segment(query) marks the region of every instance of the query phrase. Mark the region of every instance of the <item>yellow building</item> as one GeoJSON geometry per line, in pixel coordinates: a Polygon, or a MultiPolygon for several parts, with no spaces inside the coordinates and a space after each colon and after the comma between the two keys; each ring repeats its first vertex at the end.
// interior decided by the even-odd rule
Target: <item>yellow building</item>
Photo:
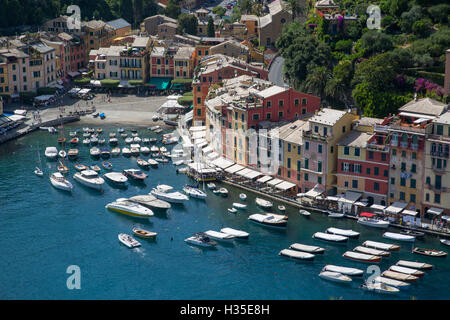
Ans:
{"type": "MultiPolygon", "coordinates": [[[[8,74],[8,69],[7,58],[0,55],[0,96],[8,95],[9,93],[8,74]]],[[[1,111],[0,114],[2,113],[1,111]]]]}
{"type": "Polygon", "coordinates": [[[177,51],[173,58],[174,60],[174,78],[179,78],[190,79],[193,77],[194,63],[194,54],[195,48],[191,47],[180,47],[177,51]]]}
{"type": "Polygon", "coordinates": [[[86,55],[87,57],[91,50],[96,50],[102,47],[109,47],[112,43],[112,42],[115,37],[115,29],[103,21],[99,20],[93,20],[84,23],[83,28],[86,34],[86,39],[85,43],[86,55]]]}

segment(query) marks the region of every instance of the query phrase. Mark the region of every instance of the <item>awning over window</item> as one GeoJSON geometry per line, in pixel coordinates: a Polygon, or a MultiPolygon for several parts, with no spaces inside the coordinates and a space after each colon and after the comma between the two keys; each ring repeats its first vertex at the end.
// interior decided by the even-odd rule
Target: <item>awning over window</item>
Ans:
{"type": "Polygon", "coordinates": [[[403,209],[405,209],[408,204],[404,202],[395,202],[387,208],[385,210],[386,213],[396,214],[400,213],[403,209]]]}
{"type": "Polygon", "coordinates": [[[433,207],[429,209],[428,208],[427,213],[428,213],[436,215],[440,215],[444,210],[440,208],[433,207]]]}

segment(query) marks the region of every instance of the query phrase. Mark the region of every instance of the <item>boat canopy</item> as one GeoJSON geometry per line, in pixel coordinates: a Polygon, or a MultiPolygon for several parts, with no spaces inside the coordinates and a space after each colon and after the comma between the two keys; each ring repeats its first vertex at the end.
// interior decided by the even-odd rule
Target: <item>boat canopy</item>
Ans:
{"type": "Polygon", "coordinates": [[[398,214],[404,209],[405,209],[408,204],[408,203],[398,201],[396,202],[395,202],[387,208],[385,210],[386,213],[397,214],[398,214]]]}
{"type": "Polygon", "coordinates": [[[278,189],[285,191],[293,188],[296,186],[295,184],[287,181],[285,181],[281,183],[276,185],[275,187],[278,189]]]}
{"type": "Polygon", "coordinates": [[[220,158],[214,160],[212,163],[213,165],[222,169],[226,169],[235,164],[233,161],[226,159],[222,157],[218,157],[220,158]]]}
{"type": "Polygon", "coordinates": [[[364,212],[359,215],[362,217],[368,217],[370,218],[376,216],[376,214],[372,213],[364,212]]]}
{"type": "Polygon", "coordinates": [[[440,208],[433,207],[429,209],[428,208],[427,213],[436,215],[440,215],[444,210],[440,208]]]}
{"type": "Polygon", "coordinates": [[[232,174],[236,173],[236,172],[241,170],[245,168],[244,167],[240,165],[236,164],[224,170],[227,172],[232,174]]]}

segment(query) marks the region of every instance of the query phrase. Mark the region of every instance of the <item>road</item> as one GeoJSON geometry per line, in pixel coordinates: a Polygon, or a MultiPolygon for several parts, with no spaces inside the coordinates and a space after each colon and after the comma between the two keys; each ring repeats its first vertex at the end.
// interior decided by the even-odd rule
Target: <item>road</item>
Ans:
{"type": "Polygon", "coordinates": [[[269,81],[273,82],[274,83],[279,86],[283,86],[286,84],[285,80],[283,76],[283,70],[284,60],[281,56],[277,56],[270,66],[270,68],[268,76],[269,81]]]}

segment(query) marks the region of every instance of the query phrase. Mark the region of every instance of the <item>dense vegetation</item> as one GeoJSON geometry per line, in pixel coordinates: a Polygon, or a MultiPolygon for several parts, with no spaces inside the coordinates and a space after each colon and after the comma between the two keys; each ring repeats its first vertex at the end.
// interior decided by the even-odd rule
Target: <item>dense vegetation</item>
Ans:
{"type": "Polygon", "coordinates": [[[307,21],[303,24],[298,21],[289,24],[283,31],[276,44],[285,60],[285,76],[295,88],[319,95],[326,104],[342,108],[355,105],[361,108],[367,116],[383,117],[412,99],[415,92],[420,97],[431,97],[442,101],[449,100],[443,94],[445,52],[450,46],[450,31],[449,24],[450,4],[445,0],[383,0],[379,1],[357,0],[335,0],[340,7],[339,13],[357,14],[357,20],[344,22],[338,19],[336,32],[330,27],[330,23],[313,12],[313,3],[310,4],[307,21]],[[381,30],[369,30],[366,23],[368,18],[366,11],[368,6],[375,2],[381,9],[381,30]]]}

